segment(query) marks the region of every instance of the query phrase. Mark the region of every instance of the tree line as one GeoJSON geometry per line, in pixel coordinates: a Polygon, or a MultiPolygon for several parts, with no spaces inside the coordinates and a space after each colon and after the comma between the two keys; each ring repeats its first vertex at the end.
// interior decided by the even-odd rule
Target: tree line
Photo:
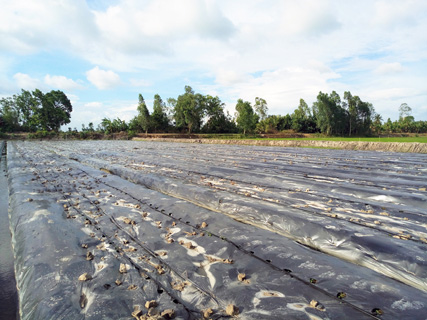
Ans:
{"type": "Polygon", "coordinates": [[[47,131],[59,131],[61,126],[70,123],[72,108],[71,102],[63,92],[58,90],[53,90],[45,94],[37,88],[33,92],[22,90],[20,94],[5,98],[0,99],[0,132],[8,133],[15,132],[35,132],[40,130],[47,131]]]}
{"type": "MultiPolygon", "coordinates": [[[[245,135],[251,133],[275,133],[290,129],[303,133],[319,133],[330,136],[363,136],[402,132],[427,133],[427,121],[416,121],[411,114],[411,108],[405,103],[399,107],[399,120],[393,122],[389,119],[384,123],[380,114],[376,113],[373,105],[348,91],[344,92],[343,97],[334,91],[329,94],[320,92],[310,108],[302,98],[293,113],[284,115],[268,115],[268,105],[265,99],[256,96],[254,103],[238,99],[233,116],[225,110],[225,105],[218,96],[204,95],[196,92],[189,86],[185,86],[184,93],[175,98],[170,98],[165,102],[157,93],[154,97],[152,112],[150,112],[143,96],[139,94],[138,98],[137,115],[128,122],[118,119],[103,118],[95,130],[92,122],[82,126],[81,133],[86,134],[93,132],[108,134],[126,131],[131,134],[142,133],[184,132],[189,133],[241,133],[245,135]]],[[[71,103],[62,91],[54,91],[44,94],[37,89],[32,92],[22,90],[21,94],[0,100],[0,132],[32,132],[40,130],[49,131],[58,131],[62,125],[70,123],[71,103]]]]}

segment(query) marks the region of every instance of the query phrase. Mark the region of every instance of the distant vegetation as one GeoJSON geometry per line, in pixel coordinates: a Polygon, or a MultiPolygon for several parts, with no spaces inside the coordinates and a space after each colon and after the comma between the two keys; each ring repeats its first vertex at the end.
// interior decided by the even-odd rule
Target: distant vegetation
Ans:
{"type": "MultiPolygon", "coordinates": [[[[186,86],[184,93],[175,98],[168,98],[166,104],[158,94],[155,95],[151,115],[142,95],[138,96],[137,116],[127,122],[118,118],[112,120],[108,118],[101,119],[96,129],[90,122],[87,128],[84,124],[81,130],[73,129],[61,133],[64,138],[99,138],[105,135],[124,133],[129,137],[142,133],[161,133],[244,134],[273,134],[292,129],[295,133],[311,133],[338,137],[362,137],[398,133],[427,133],[427,121],[415,121],[410,107],[404,102],[399,108],[399,120],[393,122],[389,119],[384,122],[380,114],[375,112],[373,105],[346,91],[342,99],[334,90],[330,94],[319,92],[317,99],[310,108],[302,98],[299,104],[292,114],[283,115],[268,115],[268,106],[266,100],[257,96],[254,103],[238,99],[233,116],[224,110],[224,104],[219,98],[194,92],[190,86],[186,86]]],[[[29,132],[32,138],[43,138],[58,134],[60,127],[69,123],[72,109],[71,103],[62,91],[54,91],[44,94],[38,89],[32,92],[22,90],[21,94],[0,100],[0,133],[29,132]]]]}

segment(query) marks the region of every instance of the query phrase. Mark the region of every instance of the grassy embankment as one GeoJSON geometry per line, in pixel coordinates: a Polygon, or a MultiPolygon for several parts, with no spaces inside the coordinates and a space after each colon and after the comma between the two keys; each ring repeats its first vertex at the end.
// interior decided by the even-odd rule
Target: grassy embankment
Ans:
{"type": "Polygon", "coordinates": [[[238,134],[200,134],[194,138],[205,139],[216,139],[239,140],[245,139],[252,140],[291,140],[314,141],[352,141],[375,142],[394,142],[411,143],[409,142],[427,143],[427,135],[418,135],[396,136],[368,137],[335,137],[321,136],[314,134],[305,134],[300,137],[291,137],[282,136],[274,137],[274,135],[268,135],[264,136],[260,135],[253,135],[245,136],[238,134]]]}

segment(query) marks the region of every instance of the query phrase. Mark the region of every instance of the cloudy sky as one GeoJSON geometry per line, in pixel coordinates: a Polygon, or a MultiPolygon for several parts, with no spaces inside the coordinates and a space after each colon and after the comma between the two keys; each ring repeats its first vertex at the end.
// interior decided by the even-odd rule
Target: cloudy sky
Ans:
{"type": "Polygon", "coordinates": [[[342,96],[344,91],[349,91],[363,100],[371,102],[384,119],[397,120],[400,103],[408,103],[416,120],[427,120],[427,0],[357,0],[80,0],[0,0],[0,98],[18,93],[22,89],[63,90],[72,102],[74,109],[70,126],[80,129],[82,124],[92,122],[97,125],[103,117],[129,119],[136,115],[137,94],[142,93],[151,109],[153,96],[157,93],[165,100],[183,93],[185,84],[203,94],[218,95],[232,113],[238,98],[253,102],[258,95],[267,101],[270,115],[292,113],[302,97],[311,106],[319,91],[330,93],[333,89],[342,96]]]}

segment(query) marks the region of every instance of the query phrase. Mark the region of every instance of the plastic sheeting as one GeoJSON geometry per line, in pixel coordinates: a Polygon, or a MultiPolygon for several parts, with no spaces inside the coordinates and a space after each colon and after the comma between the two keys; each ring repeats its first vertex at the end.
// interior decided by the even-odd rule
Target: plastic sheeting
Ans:
{"type": "Polygon", "coordinates": [[[9,150],[9,171],[15,248],[17,277],[20,294],[21,313],[24,319],[94,318],[128,319],[135,305],[144,310],[145,301],[157,300],[158,312],[173,309],[177,318],[199,318],[209,307],[214,311],[213,318],[224,317],[229,304],[235,305],[244,319],[280,319],[284,316],[303,319],[364,318],[380,317],[406,319],[422,319],[426,311],[426,218],[426,156],[362,152],[229,146],[209,146],[138,142],[65,142],[16,143],[9,150]],[[82,282],[77,279],[85,272],[93,279],[82,282]],[[127,265],[125,273],[120,273],[121,264],[127,265]]]}

